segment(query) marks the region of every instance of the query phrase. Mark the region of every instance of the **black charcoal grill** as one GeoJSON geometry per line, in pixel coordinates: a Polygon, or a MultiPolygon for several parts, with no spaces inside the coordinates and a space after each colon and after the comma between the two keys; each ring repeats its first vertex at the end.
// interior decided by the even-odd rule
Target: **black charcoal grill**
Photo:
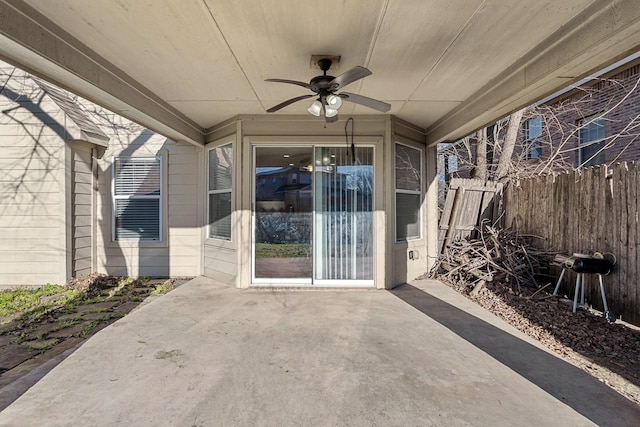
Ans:
{"type": "Polygon", "coordinates": [[[576,282],[574,294],[573,309],[575,313],[578,305],[578,295],[581,295],[580,302],[580,306],[585,307],[584,274],[597,274],[599,279],[600,289],[604,311],[603,316],[613,323],[618,316],[608,308],[602,276],[609,274],[615,263],[615,257],[611,254],[603,255],[599,253],[592,255],[574,253],[571,257],[563,255],[557,255],[553,262],[562,266],[562,270],[553,293],[554,297],[556,295],[567,269],[576,272],[576,282]]]}

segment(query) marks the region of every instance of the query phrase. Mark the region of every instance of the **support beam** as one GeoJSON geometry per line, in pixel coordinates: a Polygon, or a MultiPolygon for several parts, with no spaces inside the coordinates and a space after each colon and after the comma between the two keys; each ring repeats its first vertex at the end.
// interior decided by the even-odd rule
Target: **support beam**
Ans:
{"type": "Polygon", "coordinates": [[[0,5],[0,57],[8,62],[153,130],[177,141],[183,140],[200,145],[204,145],[204,129],[162,100],[145,87],[99,56],[37,11],[20,0],[1,0],[0,5]]]}

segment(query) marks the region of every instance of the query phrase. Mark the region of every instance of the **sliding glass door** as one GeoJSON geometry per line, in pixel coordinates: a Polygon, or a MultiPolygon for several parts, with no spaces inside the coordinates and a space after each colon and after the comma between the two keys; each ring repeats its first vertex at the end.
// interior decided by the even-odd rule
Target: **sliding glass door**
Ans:
{"type": "Polygon", "coordinates": [[[345,286],[373,286],[374,252],[373,240],[373,147],[315,147],[256,147],[254,152],[255,176],[253,221],[254,227],[253,262],[254,284],[345,286]]]}

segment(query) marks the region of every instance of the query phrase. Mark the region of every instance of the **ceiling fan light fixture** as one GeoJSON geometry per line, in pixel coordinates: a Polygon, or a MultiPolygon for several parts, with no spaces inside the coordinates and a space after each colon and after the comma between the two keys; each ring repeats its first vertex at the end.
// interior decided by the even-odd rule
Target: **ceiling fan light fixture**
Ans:
{"type": "Polygon", "coordinates": [[[321,115],[320,114],[322,110],[322,105],[319,100],[315,100],[309,107],[307,110],[309,113],[317,117],[321,115]]]}
{"type": "Polygon", "coordinates": [[[328,117],[333,117],[337,115],[338,114],[338,110],[327,106],[325,109],[325,116],[328,117]]]}
{"type": "Polygon", "coordinates": [[[326,98],[327,104],[330,108],[337,110],[341,107],[342,103],[342,99],[339,96],[331,94],[326,98]]]}

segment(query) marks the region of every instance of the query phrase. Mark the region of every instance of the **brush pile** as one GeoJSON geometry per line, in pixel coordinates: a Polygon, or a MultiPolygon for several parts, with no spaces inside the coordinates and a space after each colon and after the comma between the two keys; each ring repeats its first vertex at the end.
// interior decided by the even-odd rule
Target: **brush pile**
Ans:
{"type": "Polygon", "coordinates": [[[535,248],[527,242],[536,236],[524,236],[511,229],[499,229],[485,225],[477,230],[477,238],[468,240],[457,240],[450,243],[444,250],[431,271],[429,276],[447,282],[472,288],[470,295],[477,294],[487,282],[499,282],[509,285],[515,294],[521,295],[523,288],[539,289],[541,279],[545,282],[545,275],[548,271],[549,262],[553,259],[553,253],[535,248]]]}

